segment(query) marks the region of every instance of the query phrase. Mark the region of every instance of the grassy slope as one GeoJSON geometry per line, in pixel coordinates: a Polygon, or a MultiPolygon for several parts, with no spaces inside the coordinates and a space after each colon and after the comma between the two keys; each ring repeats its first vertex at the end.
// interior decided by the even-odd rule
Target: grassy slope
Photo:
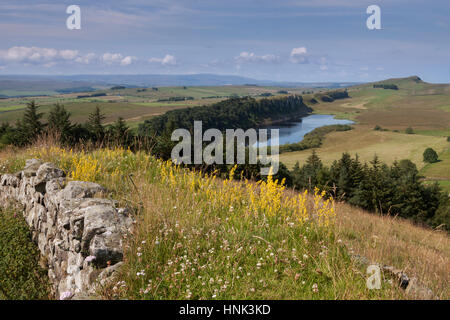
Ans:
{"type": "MultiPolygon", "coordinates": [[[[373,84],[366,84],[349,88],[348,91],[351,98],[327,103],[322,102],[313,106],[314,112],[322,114],[334,114],[338,117],[356,120],[355,130],[344,132],[333,133],[327,136],[322,147],[316,151],[328,165],[332,160],[340,158],[342,152],[347,151],[353,154],[357,153],[365,161],[372,159],[374,154],[378,155],[382,161],[389,163],[405,158],[412,159],[420,169],[424,166],[422,154],[426,147],[433,147],[440,155],[442,162],[425,167],[422,173],[429,178],[447,178],[449,170],[449,160],[447,155],[450,149],[450,143],[446,142],[446,136],[450,135],[450,84],[429,84],[418,80],[415,77],[385,80],[380,83],[396,84],[400,90],[373,89],[373,84]],[[402,132],[410,125],[417,134],[409,135],[393,132],[395,130],[402,132]],[[376,124],[390,131],[373,131],[376,124]]],[[[310,155],[311,150],[281,154],[280,160],[290,166],[294,165],[296,161],[303,162],[310,155]]],[[[440,182],[444,187],[449,183],[440,182]]]]}
{"type": "MultiPolygon", "coordinates": [[[[98,170],[93,171],[84,166],[73,174],[108,186],[112,197],[138,210],[139,214],[136,230],[127,242],[124,269],[117,284],[106,289],[101,293],[107,298],[162,299],[238,299],[242,298],[251,299],[341,299],[408,298],[396,287],[383,280],[382,290],[366,290],[365,285],[366,272],[349,259],[349,251],[367,256],[371,260],[401,268],[425,283],[441,298],[448,299],[450,256],[450,241],[446,234],[421,228],[404,221],[387,217],[382,218],[344,204],[336,204],[336,224],[319,228],[315,222],[303,224],[296,218],[296,213],[282,210],[286,214],[267,215],[250,210],[248,199],[249,186],[205,179],[176,169],[171,175],[169,168],[142,153],[132,154],[124,152],[98,151],[86,155],[64,152],[54,148],[37,148],[26,151],[3,151],[0,155],[1,163],[7,171],[15,171],[23,165],[24,159],[33,156],[57,163],[69,171],[74,168],[74,158],[91,163],[90,155],[99,161],[98,170]],[[313,284],[318,284],[318,292],[314,292],[313,284]],[[133,173],[133,183],[127,176],[133,173]],[[340,240],[350,248],[345,250],[340,240]]],[[[313,212],[312,199],[309,195],[307,201],[308,213],[313,212]]],[[[277,202],[276,192],[269,194],[269,203],[277,202]]],[[[286,192],[283,197],[297,197],[298,193],[286,192]]],[[[259,195],[257,202],[265,197],[259,195]]]]}
{"type": "Polygon", "coordinates": [[[434,231],[418,227],[408,221],[397,218],[370,214],[360,209],[342,203],[337,205],[338,216],[337,223],[337,233],[348,245],[353,252],[367,257],[372,261],[376,261],[402,269],[408,276],[417,278],[430,288],[442,299],[448,299],[450,293],[449,289],[450,279],[450,238],[444,232],[434,231]]]}
{"type": "MultiPolygon", "coordinates": [[[[379,156],[381,160],[389,164],[395,161],[407,158],[412,160],[420,168],[424,166],[422,154],[426,147],[431,147],[439,153],[447,149],[449,144],[444,137],[437,137],[421,135],[411,135],[388,131],[375,131],[365,126],[355,126],[354,130],[343,132],[334,132],[326,136],[322,146],[315,150],[325,164],[329,165],[335,160],[340,158],[343,152],[349,152],[353,156],[357,153],[362,161],[371,161],[375,154],[379,156]]],[[[301,151],[280,154],[280,160],[291,168],[298,160],[302,165],[311,154],[312,150],[305,150],[301,151]]]]}
{"type": "Polygon", "coordinates": [[[332,113],[342,117],[350,118],[356,120],[358,124],[372,126],[379,125],[390,130],[402,130],[411,125],[416,131],[425,133],[432,132],[434,136],[440,131],[442,136],[446,136],[450,129],[450,106],[449,102],[450,96],[450,85],[430,84],[422,82],[417,83],[411,77],[399,80],[395,79],[383,81],[387,83],[394,83],[398,85],[399,90],[374,89],[371,84],[367,84],[349,88],[348,91],[351,98],[343,100],[337,100],[331,103],[323,103],[313,106],[316,112],[321,113],[332,113]]]}

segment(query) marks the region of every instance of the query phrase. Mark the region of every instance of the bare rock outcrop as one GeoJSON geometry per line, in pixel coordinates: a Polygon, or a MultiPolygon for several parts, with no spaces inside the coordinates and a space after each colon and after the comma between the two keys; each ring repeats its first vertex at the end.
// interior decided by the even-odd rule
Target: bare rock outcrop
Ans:
{"type": "Polygon", "coordinates": [[[98,284],[103,285],[109,280],[122,264],[123,254],[122,242],[125,236],[131,229],[133,223],[132,219],[123,208],[116,208],[116,201],[98,197],[107,190],[96,183],[66,180],[64,171],[58,168],[51,163],[45,163],[36,159],[26,160],[26,165],[24,169],[16,174],[2,174],[0,180],[0,205],[7,206],[14,204],[19,205],[23,211],[24,217],[31,230],[33,239],[37,244],[42,256],[47,263],[49,277],[56,297],[63,299],[81,299],[94,296],[98,284]]]}

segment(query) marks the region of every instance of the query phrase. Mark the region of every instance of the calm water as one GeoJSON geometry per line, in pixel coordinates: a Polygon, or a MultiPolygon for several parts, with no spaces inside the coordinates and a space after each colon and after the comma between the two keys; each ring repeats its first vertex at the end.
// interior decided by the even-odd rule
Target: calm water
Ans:
{"type": "MultiPolygon", "coordinates": [[[[353,121],[340,119],[335,119],[333,115],[310,115],[301,119],[283,123],[271,126],[263,127],[265,129],[279,129],[279,145],[287,144],[292,143],[296,143],[302,141],[305,135],[310,132],[316,128],[329,125],[340,124],[353,124],[353,121]]],[[[268,144],[271,145],[271,141],[269,138],[268,144]]],[[[265,146],[262,143],[258,146],[265,146]]]]}

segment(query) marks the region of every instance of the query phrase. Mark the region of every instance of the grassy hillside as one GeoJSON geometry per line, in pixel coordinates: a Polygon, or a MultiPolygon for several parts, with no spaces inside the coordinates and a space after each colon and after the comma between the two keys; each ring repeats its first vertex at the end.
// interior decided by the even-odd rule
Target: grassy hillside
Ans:
{"type": "Polygon", "coordinates": [[[409,275],[416,276],[427,285],[441,298],[449,298],[448,279],[450,262],[449,239],[445,233],[420,228],[394,218],[374,216],[344,204],[325,199],[318,192],[312,195],[286,190],[280,182],[269,179],[266,183],[237,182],[225,177],[204,176],[155,159],[142,152],[133,153],[123,150],[70,151],[43,145],[24,150],[3,150],[0,156],[2,169],[13,172],[22,167],[26,158],[36,157],[53,162],[66,170],[71,178],[98,182],[108,187],[111,197],[132,209],[137,219],[136,228],[126,241],[125,265],[116,283],[100,292],[106,298],[149,299],[397,299],[408,298],[387,275],[383,280],[381,290],[367,290],[365,269],[349,259],[352,253],[362,254],[380,263],[392,264],[407,271],[409,275]]]}
{"type": "MultiPolygon", "coordinates": [[[[315,150],[325,164],[329,165],[335,160],[340,158],[343,152],[348,152],[353,155],[357,154],[363,162],[370,162],[376,154],[387,164],[391,164],[396,160],[409,159],[416,163],[418,168],[425,167],[422,154],[427,147],[431,147],[439,153],[441,153],[448,149],[449,145],[445,137],[440,137],[421,135],[411,135],[399,132],[385,131],[375,131],[369,127],[356,125],[354,130],[342,132],[334,132],[327,135],[322,146],[315,150]]],[[[296,161],[304,163],[311,154],[312,150],[305,150],[301,151],[280,154],[280,160],[290,167],[293,167],[296,161]]]]}
{"type": "Polygon", "coordinates": [[[417,133],[427,133],[431,131],[435,135],[447,136],[450,132],[450,84],[431,84],[423,82],[416,77],[399,79],[391,79],[380,82],[398,85],[399,90],[389,90],[378,88],[373,88],[373,83],[347,88],[351,99],[337,100],[331,103],[319,103],[313,107],[319,113],[332,113],[347,118],[353,119],[362,125],[373,126],[378,125],[390,130],[403,130],[412,125],[417,133]]]}
{"type": "MultiPolygon", "coordinates": [[[[348,88],[350,98],[328,102],[321,102],[311,105],[315,113],[324,114],[334,114],[338,117],[356,121],[355,130],[344,132],[337,132],[327,135],[321,148],[317,151],[323,161],[328,164],[339,157],[345,151],[354,154],[358,153],[362,160],[367,161],[372,159],[375,153],[382,162],[391,163],[395,160],[410,159],[420,168],[424,167],[422,154],[426,147],[433,147],[440,155],[440,163],[425,166],[421,173],[431,180],[438,181],[447,191],[449,183],[448,176],[450,162],[447,155],[450,149],[450,143],[445,140],[450,134],[450,84],[429,84],[414,76],[408,78],[390,79],[374,83],[370,83],[348,88]],[[398,90],[374,88],[374,84],[393,84],[397,86],[398,90]],[[415,134],[404,134],[407,127],[412,127],[415,134]],[[372,130],[377,126],[382,127],[380,131],[372,130]]],[[[282,154],[280,159],[289,166],[293,166],[297,160],[302,164],[311,153],[311,149],[303,151],[282,154]]],[[[315,95],[305,95],[305,101],[310,100],[315,95]]]]}

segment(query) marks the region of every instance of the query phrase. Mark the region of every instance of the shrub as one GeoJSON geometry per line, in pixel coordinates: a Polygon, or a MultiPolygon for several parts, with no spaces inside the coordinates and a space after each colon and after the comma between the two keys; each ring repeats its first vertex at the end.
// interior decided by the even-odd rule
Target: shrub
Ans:
{"type": "Polygon", "coordinates": [[[429,163],[434,163],[438,161],[438,155],[435,150],[432,149],[432,148],[428,148],[424,151],[423,156],[423,161],[429,163]]]}
{"type": "Polygon", "coordinates": [[[408,127],[407,129],[406,127],[405,133],[408,134],[414,134],[413,128],[412,127],[408,127]]]}
{"type": "Polygon", "coordinates": [[[50,295],[49,284],[46,271],[39,266],[39,253],[38,249],[31,239],[31,235],[29,229],[21,215],[17,215],[11,210],[0,210],[0,299],[26,300],[49,299],[50,295]]]}

